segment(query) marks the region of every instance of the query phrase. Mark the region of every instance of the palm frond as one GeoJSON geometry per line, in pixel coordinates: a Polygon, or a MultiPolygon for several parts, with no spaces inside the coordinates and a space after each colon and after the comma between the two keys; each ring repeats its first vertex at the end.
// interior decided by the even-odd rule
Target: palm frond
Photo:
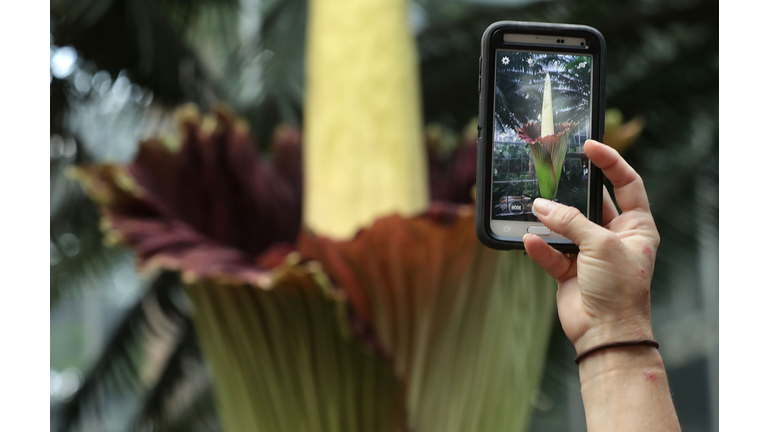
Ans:
{"type": "Polygon", "coordinates": [[[86,226],[72,232],[65,232],[57,236],[53,228],[50,235],[52,264],[50,268],[50,307],[53,309],[65,298],[80,294],[84,291],[89,289],[109,275],[119,264],[131,265],[132,258],[126,250],[105,248],[101,240],[102,236],[96,227],[90,227],[86,226]],[[69,256],[74,247],[76,254],[69,256]]]}
{"type": "Polygon", "coordinates": [[[183,410],[181,410],[167,426],[164,432],[221,432],[222,428],[217,415],[213,391],[209,388],[213,385],[209,381],[206,385],[210,386],[204,390],[198,391],[183,410]]]}
{"type": "Polygon", "coordinates": [[[201,357],[196,335],[190,320],[185,316],[181,328],[181,334],[172,353],[159,373],[157,381],[153,384],[144,399],[143,407],[133,421],[137,431],[148,427],[152,430],[171,431],[176,429],[189,430],[218,430],[210,377],[201,357]]]}
{"type": "Polygon", "coordinates": [[[127,311],[125,315],[112,332],[100,356],[86,376],[82,385],[69,401],[63,403],[53,409],[58,425],[57,430],[62,432],[74,430],[83,419],[103,411],[102,402],[106,393],[119,391],[122,395],[137,397],[143,392],[146,369],[155,366],[148,363],[142,350],[145,343],[153,338],[172,336],[180,326],[189,321],[172,296],[178,296],[180,292],[177,276],[171,273],[163,273],[153,281],[144,294],[127,311]],[[148,307],[151,303],[155,307],[148,307]]]}
{"type": "Polygon", "coordinates": [[[239,71],[239,81],[231,90],[240,94],[252,94],[249,98],[242,99],[235,105],[244,115],[252,126],[256,140],[263,149],[270,143],[270,134],[279,123],[286,123],[298,126],[302,125],[302,112],[304,100],[304,70],[306,30],[307,0],[286,0],[266,2],[259,5],[261,18],[259,31],[245,37],[241,42],[242,53],[236,58],[232,69],[239,71]]]}
{"type": "MultiPolygon", "coordinates": [[[[127,71],[134,82],[152,89],[158,99],[170,103],[192,101],[206,107],[222,97],[217,83],[212,81],[193,53],[187,48],[178,32],[171,24],[171,20],[161,9],[158,2],[147,0],[114,0],[107,2],[97,2],[99,7],[92,7],[90,0],[61,0],[52,2],[51,11],[53,20],[52,33],[58,45],[71,45],[86,58],[95,63],[98,69],[108,71],[113,77],[123,70],[127,71]]],[[[183,2],[168,2],[175,4],[166,6],[180,11],[181,23],[186,22],[187,16],[198,10],[203,1],[197,0],[182,8],[183,2]]]]}
{"type": "MultiPolygon", "coordinates": [[[[50,238],[51,257],[50,272],[50,304],[53,309],[61,299],[75,294],[92,285],[113,270],[116,265],[130,259],[126,251],[117,249],[109,249],[104,247],[99,229],[99,216],[95,206],[84,194],[80,186],[64,175],[65,169],[71,165],[74,160],[59,160],[51,163],[51,199],[50,238]]],[[[78,145],[77,159],[82,161],[90,159],[78,145]]]]}

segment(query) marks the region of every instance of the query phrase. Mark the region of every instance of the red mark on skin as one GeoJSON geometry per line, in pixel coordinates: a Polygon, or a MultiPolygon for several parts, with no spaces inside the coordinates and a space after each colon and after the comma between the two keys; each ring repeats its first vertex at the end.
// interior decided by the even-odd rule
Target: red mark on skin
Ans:
{"type": "Polygon", "coordinates": [[[655,374],[652,372],[648,371],[644,371],[643,373],[646,379],[650,381],[654,381],[656,378],[656,374],[655,374]]]}
{"type": "Polygon", "coordinates": [[[647,246],[643,246],[642,250],[644,254],[650,257],[652,252],[651,253],[651,249],[646,245],[647,246]]]}
{"type": "Polygon", "coordinates": [[[646,275],[646,271],[644,269],[640,269],[640,276],[644,278],[646,275]]]}

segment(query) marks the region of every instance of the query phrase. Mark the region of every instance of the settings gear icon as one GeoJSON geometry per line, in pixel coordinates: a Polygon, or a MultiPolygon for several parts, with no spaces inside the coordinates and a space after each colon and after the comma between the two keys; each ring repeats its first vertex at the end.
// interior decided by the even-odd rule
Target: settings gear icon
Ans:
{"type": "Polygon", "coordinates": [[[508,65],[510,61],[509,59],[510,58],[506,56],[501,59],[501,63],[504,65],[508,65]]]}

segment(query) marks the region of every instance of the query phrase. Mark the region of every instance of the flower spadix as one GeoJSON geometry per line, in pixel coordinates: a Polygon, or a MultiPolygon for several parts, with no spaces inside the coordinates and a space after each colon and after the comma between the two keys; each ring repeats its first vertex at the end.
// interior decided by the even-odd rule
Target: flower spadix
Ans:
{"type": "Polygon", "coordinates": [[[307,51],[305,123],[305,198],[304,222],[309,228],[319,233],[337,238],[349,238],[359,229],[371,223],[378,217],[394,213],[410,215],[426,210],[428,202],[428,180],[423,135],[415,43],[407,21],[408,2],[401,0],[340,0],[336,1],[312,1],[310,5],[307,51]]]}

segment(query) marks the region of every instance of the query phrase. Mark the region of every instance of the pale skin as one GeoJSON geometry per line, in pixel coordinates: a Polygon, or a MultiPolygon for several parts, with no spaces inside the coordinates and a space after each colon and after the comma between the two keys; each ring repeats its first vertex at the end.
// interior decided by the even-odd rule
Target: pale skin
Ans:
{"type": "MultiPolygon", "coordinates": [[[[541,222],[553,231],[570,239],[579,246],[581,252],[570,258],[549,246],[542,238],[528,233],[523,239],[527,253],[558,282],[557,301],[558,314],[564,331],[579,353],[600,344],[617,341],[653,338],[650,316],[650,288],[656,254],[660,239],[650,210],[648,198],[641,177],[614,149],[591,139],[584,144],[584,151],[593,164],[602,169],[606,178],[612,182],[621,216],[605,189],[603,203],[603,227],[591,222],[576,208],[541,199],[534,201],[534,211],[541,222]]],[[[681,431],[673,404],[664,367],[659,351],[649,346],[607,348],[585,357],[578,365],[588,430],[592,432],[614,431],[681,431]]]]}

